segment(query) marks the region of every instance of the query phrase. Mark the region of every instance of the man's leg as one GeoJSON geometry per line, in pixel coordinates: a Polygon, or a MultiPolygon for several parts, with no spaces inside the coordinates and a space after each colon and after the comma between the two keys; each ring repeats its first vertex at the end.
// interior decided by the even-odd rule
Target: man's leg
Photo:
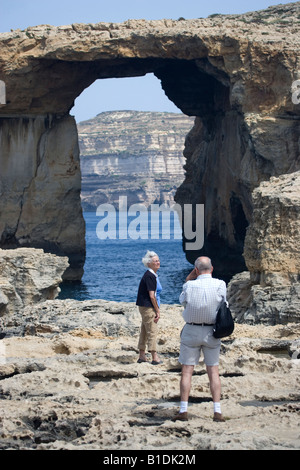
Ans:
{"type": "Polygon", "coordinates": [[[210,388],[213,400],[213,402],[220,402],[221,396],[221,383],[219,375],[219,370],[218,366],[208,366],[206,367],[210,383],[210,388]]]}
{"type": "Polygon", "coordinates": [[[180,383],[180,410],[173,420],[187,420],[187,412],[188,402],[191,386],[192,375],[194,370],[194,365],[186,365],[182,364],[181,378],[180,383]]]}
{"type": "Polygon", "coordinates": [[[138,307],[142,317],[142,322],[139,341],[138,346],[140,352],[138,362],[143,362],[147,360],[145,352],[147,342],[148,349],[151,353],[153,361],[160,362],[159,358],[156,351],[157,341],[157,334],[158,328],[157,323],[154,322],[155,314],[154,310],[150,307],[138,307]]]}
{"type": "Polygon", "coordinates": [[[221,408],[220,404],[221,396],[221,383],[219,375],[219,370],[218,366],[208,366],[206,367],[210,383],[210,388],[213,400],[214,406],[214,421],[216,421],[223,422],[224,420],[221,413],[221,408]]]}
{"type": "Polygon", "coordinates": [[[191,386],[191,382],[192,376],[194,369],[194,365],[182,365],[181,377],[180,386],[180,393],[181,401],[188,402],[191,386]]]}
{"type": "Polygon", "coordinates": [[[139,357],[138,362],[142,362],[147,361],[146,354],[145,349],[146,351],[146,328],[145,330],[143,315],[144,317],[144,310],[146,310],[142,307],[139,307],[139,311],[141,315],[142,320],[139,339],[138,343],[139,355],[139,357]]]}
{"type": "Polygon", "coordinates": [[[223,416],[222,418],[220,401],[221,397],[221,383],[219,375],[219,366],[218,368],[221,343],[220,339],[214,338],[212,334],[211,327],[207,327],[206,336],[204,340],[205,344],[203,344],[203,353],[210,384],[210,388],[213,400],[214,408],[214,421],[224,421],[223,416]]]}

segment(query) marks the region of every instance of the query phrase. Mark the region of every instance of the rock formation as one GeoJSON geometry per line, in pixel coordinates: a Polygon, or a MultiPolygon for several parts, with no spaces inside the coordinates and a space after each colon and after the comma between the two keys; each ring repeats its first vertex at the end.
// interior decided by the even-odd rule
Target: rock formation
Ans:
{"type": "Polygon", "coordinates": [[[82,276],[85,257],[85,230],[80,199],[81,182],[79,152],[76,123],[73,117],[65,116],[60,118],[52,116],[0,118],[1,171],[0,176],[0,244],[1,248],[32,247],[39,248],[55,254],[69,256],[70,266],[64,275],[64,279],[77,279],[82,276]]]}
{"type": "Polygon", "coordinates": [[[61,283],[63,274],[68,266],[68,259],[43,252],[45,251],[29,248],[19,248],[14,250],[0,250],[0,317],[7,316],[8,322],[12,321],[12,315],[21,316],[21,318],[26,306],[50,299],[54,299],[60,291],[59,284],[61,283]]]}
{"type": "MultiPolygon", "coordinates": [[[[220,372],[222,388],[222,411],[226,419],[225,423],[213,423],[213,407],[205,366],[202,360],[195,370],[190,398],[188,422],[172,422],[173,415],[178,411],[179,397],[180,366],[178,362],[180,330],[183,324],[182,307],[175,305],[162,305],[159,326],[159,354],[164,360],[163,365],[137,364],[140,316],[134,303],[120,303],[97,300],[91,301],[54,300],[26,307],[23,315],[13,316],[6,326],[7,336],[0,341],[0,450],[96,450],[117,451],[141,450],[152,453],[158,450],[180,454],[184,451],[211,450],[291,450],[299,449],[299,385],[300,347],[296,340],[300,333],[300,324],[279,325],[272,327],[262,326],[236,325],[234,334],[223,342],[220,360],[220,372]],[[20,336],[14,335],[17,328],[24,333],[20,336]]],[[[97,463],[101,462],[101,454],[97,454],[97,463]]]]}
{"type": "Polygon", "coordinates": [[[231,307],[238,321],[253,323],[264,323],[271,324],[295,322],[300,322],[300,284],[299,280],[300,262],[300,171],[290,174],[271,178],[270,181],[261,183],[253,192],[253,220],[247,231],[244,250],[245,261],[249,272],[238,274],[233,278],[229,285],[229,299],[231,307]]]}
{"type": "Polygon", "coordinates": [[[126,196],[128,205],[136,203],[141,203],[148,207],[152,203],[173,205],[176,188],[184,181],[184,171],[183,166],[185,162],[183,152],[185,137],[193,125],[194,119],[179,113],[147,112],[129,111],[113,111],[102,113],[92,119],[79,123],[78,126],[82,181],[81,197],[83,210],[96,211],[99,204],[108,203],[118,206],[120,196],[126,196]]]}
{"type": "MultiPolygon", "coordinates": [[[[141,318],[135,303],[112,302],[103,300],[74,301],[54,299],[68,260],[27,247],[13,250],[0,250],[0,313],[1,317],[0,354],[0,450],[90,450],[123,451],[133,450],[175,452],[205,450],[293,450],[299,447],[299,407],[300,323],[273,326],[236,324],[233,334],[221,342],[220,373],[222,388],[222,411],[226,419],[221,425],[212,421],[213,411],[208,379],[202,359],[195,369],[189,403],[189,422],[172,422],[179,405],[180,366],[178,360],[183,307],[178,305],[162,305],[159,326],[158,349],[164,363],[156,367],[149,363],[137,364],[138,351],[137,347],[141,318]]],[[[284,200],[296,196],[285,176],[277,181],[282,190],[284,200]]],[[[258,201],[264,188],[257,189],[258,201]]],[[[271,235],[265,245],[272,247],[271,235]]],[[[289,226],[296,228],[294,218],[289,226]]]]}
{"type": "MultiPolygon", "coordinates": [[[[247,265],[250,272],[233,279],[230,289],[231,300],[237,319],[270,323],[298,321],[299,279],[299,104],[291,99],[291,85],[299,76],[300,6],[298,2],[244,15],[215,15],[207,19],[146,21],[130,20],[122,24],[71,25],[58,27],[42,26],[0,35],[0,81],[5,84],[5,94],[1,91],[0,142],[0,238],[2,247],[32,246],[69,257],[70,267],[66,277],[80,278],[84,259],[84,227],[80,202],[80,179],[78,142],[75,121],[69,114],[75,98],[97,78],[137,76],[152,72],[159,78],[167,95],[185,114],[198,117],[186,141],[186,179],[176,195],[179,203],[204,203],[206,212],[206,237],[204,251],[220,260],[219,268],[235,274],[247,265]]],[[[179,406],[179,336],[183,323],[180,306],[162,306],[159,342],[163,365],[137,364],[137,342],[140,320],[135,305],[101,301],[50,300],[34,303],[56,295],[58,283],[67,264],[65,259],[38,252],[43,259],[22,250],[0,251],[0,300],[2,333],[6,335],[0,342],[0,449],[66,449],[145,450],[259,449],[297,449],[299,445],[299,323],[271,326],[237,325],[233,335],[222,343],[220,370],[222,385],[222,410],[227,420],[221,426],[213,422],[209,386],[203,362],[196,370],[191,393],[190,421],[179,423],[171,420],[179,406]]],[[[199,253],[187,252],[190,260],[199,253]]]]}
{"type": "MultiPolygon", "coordinates": [[[[291,88],[299,73],[299,28],[300,3],[296,2],[242,15],[213,15],[207,19],[146,21],[142,20],[129,20],[121,24],[102,23],[94,24],[78,24],[56,27],[46,25],[0,34],[0,79],[6,86],[6,103],[1,105],[0,133],[1,183],[1,221],[0,232],[1,246],[33,246],[69,256],[71,268],[69,276],[80,277],[84,260],[84,228],[80,205],[76,126],[69,114],[76,97],[97,78],[141,76],[151,72],[158,77],[167,96],[187,115],[197,117],[195,126],[189,135],[185,152],[187,160],[185,181],[177,193],[177,203],[205,203],[206,237],[204,251],[219,262],[218,270],[233,274],[244,269],[243,244],[247,225],[251,222],[253,207],[251,194],[254,188],[272,176],[299,170],[299,128],[300,106],[292,97],[291,88]],[[17,168],[18,178],[13,177],[17,168]]],[[[187,252],[188,259],[192,261],[199,253],[187,252]]]]}

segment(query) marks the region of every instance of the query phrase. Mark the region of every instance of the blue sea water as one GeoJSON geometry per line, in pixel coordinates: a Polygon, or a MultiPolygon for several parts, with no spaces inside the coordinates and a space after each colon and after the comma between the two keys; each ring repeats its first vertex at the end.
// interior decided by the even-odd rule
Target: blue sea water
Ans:
{"type": "MultiPolygon", "coordinates": [[[[87,211],[84,215],[86,226],[86,259],[82,281],[77,283],[62,283],[59,299],[71,298],[79,300],[98,299],[135,302],[139,283],[142,276],[146,269],[141,261],[147,250],[155,251],[160,258],[161,266],[158,274],[163,289],[161,295],[161,302],[167,304],[179,303],[179,297],[184,280],[193,267],[186,259],[178,230],[178,225],[170,223],[170,237],[160,222],[159,231],[159,239],[143,238],[133,239],[129,237],[125,239],[99,239],[96,232],[97,226],[101,219],[94,213],[87,211]],[[162,238],[167,235],[167,239],[162,238]]],[[[147,235],[151,236],[150,225],[147,235]]],[[[141,236],[145,236],[145,233],[141,232],[141,236]]],[[[130,224],[130,218],[127,223],[130,224]]]]}

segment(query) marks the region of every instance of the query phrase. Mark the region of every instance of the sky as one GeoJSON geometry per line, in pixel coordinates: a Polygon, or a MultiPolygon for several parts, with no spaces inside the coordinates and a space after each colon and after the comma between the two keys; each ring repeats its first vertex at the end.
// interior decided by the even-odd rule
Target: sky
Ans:
{"type": "MultiPolygon", "coordinates": [[[[49,24],[54,26],[65,25],[74,23],[121,22],[131,19],[139,19],[154,20],[167,18],[176,20],[181,17],[186,19],[203,18],[215,13],[230,14],[238,14],[256,10],[261,10],[273,5],[290,3],[290,1],[246,0],[116,0],[53,0],[49,1],[37,0],[0,0],[0,33],[9,31],[13,29],[21,29],[42,24],[49,24]]],[[[75,104],[70,113],[75,116],[77,122],[89,119],[104,111],[123,110],[152,111],[181,112],[165,95],[161,87],[160,82],[152,73],[142,77],[138,77],[98,80],[87,89],[75,100],[75,104]]]]}

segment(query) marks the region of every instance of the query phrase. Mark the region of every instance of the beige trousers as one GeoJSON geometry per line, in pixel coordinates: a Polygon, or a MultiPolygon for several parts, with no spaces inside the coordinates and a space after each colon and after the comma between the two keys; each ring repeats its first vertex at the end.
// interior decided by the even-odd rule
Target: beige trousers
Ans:
{"type": "Polygon", "coordinates": [[[149,307],[143,307],[139,306],[139,311],[141,315],[142,319],[141,329],[140,334],[138,345],[138,350],[146,350],[146,346],[148,346],[148,351],[157,351],[157,333],[158,329],[157,325],[154,321],[155,316],[155,312],[153,308],[149,307]]]}

